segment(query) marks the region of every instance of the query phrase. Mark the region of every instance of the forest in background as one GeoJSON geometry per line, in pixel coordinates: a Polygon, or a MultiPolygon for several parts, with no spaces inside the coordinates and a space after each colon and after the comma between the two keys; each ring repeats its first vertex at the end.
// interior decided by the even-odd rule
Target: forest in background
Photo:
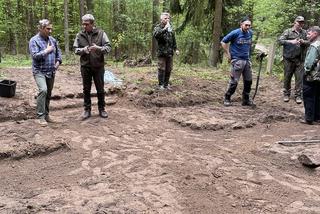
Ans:
{"type": "Polygon", "coordinates": [[[28,41],[37,31],[37,24],[40,19],[46,18],[52,21],[54,29],[53,36],[58,39],[61,48],[65,56],[72,54],[72,45],[76,34],[81,28],[81,16],[87,13],[92,13],[95,17],[97,26],[105,30],[112,43],[113,50],[110,58],[115,61],[121,61],[127,58],[134,59],[148,55],[155,56],[156,46],[152,36],[153,27],[159,22],[159,17],[162,11],[171,12],[173,25],[176,32],[177,41],[181,54],[179,60],[183,63],[193,64],[204,63],[215,67],[220,61],[220,38],[230,30],[239,26],[239,20],[245,16],[249,16],[252,21],[254,33],[254,41],[263,41],[267,44],[274,42],[283,30],[291,26],[294,19],[298,14],[306,18],[306,26],[319,25],[320,13],[320,8],[316,6],[319,1],[313,0],[191,0],[0,0],[0,23],[0,51],[5,54],[16,55],[28,55],[28,41]]]}

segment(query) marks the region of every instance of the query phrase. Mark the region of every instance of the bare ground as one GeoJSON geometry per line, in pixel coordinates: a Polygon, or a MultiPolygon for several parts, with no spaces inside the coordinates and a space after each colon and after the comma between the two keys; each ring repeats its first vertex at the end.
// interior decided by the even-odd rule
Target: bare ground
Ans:
{"type": "Polygon", "coordinates": [[[210,81],[194,77],[182,77],[180,84],[173,85],[173,90],[165,92],[154,90],[155,68],[150,68],[150,72],[122,72],[116,68],[112,69],[126,81],[121,88],[106,85],[109,118],[105,120],[98,117],[95,103],[93,110],[93,117],[86,121],[80,121],[79,115],[82,111],[81,81],[77,66],[63,66],[57,75],[53,95],[51,115],[58,121],[44,128],[35,123],[35,103],[36,87],[30,69],[1,69],[8,79],[17,81],[16,97],[0,99],[0,213],[173,213],[320,213],[320,191],[319,170],[306,168],[299,163],[297,159],[300,154],[319,150],[320,144],[285,146],[276,143],[281,140],[297,140],[320,139],[319,125],[309,126],[301,124],[297,121],[303,116],[303,106],[293,102],[285,103],[281,102],[281,83],[275,77],[262,77],[259,93],[256,98],[257,108],[241,107],[241,84],[233,99],[234,106],[227,108],[222,105],[222,97],[227,84],[226,80],[210,81]]]}

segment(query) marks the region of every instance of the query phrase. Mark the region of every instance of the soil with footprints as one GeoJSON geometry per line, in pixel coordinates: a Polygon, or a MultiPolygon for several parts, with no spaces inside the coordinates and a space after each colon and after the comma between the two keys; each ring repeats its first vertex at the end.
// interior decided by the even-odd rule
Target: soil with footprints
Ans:
{"type": "MultiPolygon", "coordinates": [[[[320,213],[320,170],[307,168],[299,163],[298,156],[304,153],[320,150],[320,144],[303,144],[281,145],[278,141],[320,140],[320,125],[305,125],[298,122],[303,116],[303,105],[298,105],[292,100],[287,103],[282,102],[281,89],[282,84],[277,78],[263,75],[255,101],[255,108],[241,106],[242,81],[232,100],[234,105],[226,108],[222,104],[222,98],[227,85],[227,70],[223,80],[210,81],[193,75],[181,77],[173,75],[172,90],[160,91],[156,89],[156,67],[144,68],[144,72],[131,72],[129,68],[109,68],[119,77],[123,79],[123,85],[105,84],[108,119],[103,119],[98,116],[96,95],[94,85],[92,90],[93,102],[92,117],[84,121],[80,119],[83,108],[81,77],[77,66],[62,66],[57,74],[51,104],[50,114],[56,122],[42,128],[35,120],[35,98],[37,90],[30,68],[2,68],[0,71],[6,78],[17,82],[16,93],[13,98],[0,97],[0,213],[112,213],[116,214],[129,213],[170,213],[174,214],[197,213],[282,213],[320,213]]],[[[201,68],[194,72],[201,74],[201,68]]]]}

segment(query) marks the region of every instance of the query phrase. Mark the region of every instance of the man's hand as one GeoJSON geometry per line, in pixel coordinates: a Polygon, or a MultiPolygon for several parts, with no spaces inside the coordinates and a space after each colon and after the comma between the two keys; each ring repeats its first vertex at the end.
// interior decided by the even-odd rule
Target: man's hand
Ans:
{"type": "Polygon", "coordinates": [[[300,39],[292,39],[294,40],[290,40],[288,41],[292,44],[299,45],[300,43],[300,39]]]}
{"type": "Polygon", "coordinates": [[[179,50],[176,50],[175,52],[177,56],[180,54],[179,50]]]}
{"type": "Polygon", "coordinates": [[[45,51],[47,54],[52,52],[54,49],[54,47],[50,44],[52,43],[48,42],[47,47],[45,50],[45,51]]]}
{"type": "Polygon", "coordinates": [[[166,29],[170,28],[170,22],[168,21],[165,26],[164,29],[166,29]]]}
{"type": "Polygon", "coordinates": [[[55,64],[54,68],[57,69],[58,69],[58,68],[60,64],[60,62],[58,60],[55,64]]]}
{"type": "Polygon", "coordinates": [[[98,50],[101,50],[101,47],[96,45],[94,42],[93,45],[89,47],[89,52],[93,51],[94,52],[98,50]]]}
{"type": "Polygon", "coordinates": [[[90,51],[88,46],[85,46],[83,49],[83,51],[87,54],[89,54],[90,51]]]}

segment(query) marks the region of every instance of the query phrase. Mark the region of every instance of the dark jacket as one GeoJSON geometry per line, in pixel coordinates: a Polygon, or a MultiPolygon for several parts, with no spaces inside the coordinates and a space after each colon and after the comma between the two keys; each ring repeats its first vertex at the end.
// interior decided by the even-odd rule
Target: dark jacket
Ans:
{"type": "Polygon", "coordinates": [[[156,40],[157,40],[158,46],[158,51],[157,53],[158,57],[168,57],[173,56],[175,50],[177,49],[175,35],[173,31],[169,32],[168,31],[167,29],[163,29],[164,27],[164,25],[160,23],[154,29],[153,35],[156,40]]]}
{"type": "Polygon", "coordinates": [[[81,66],[86,67],[90,67],[99,68],[104,67],[104,54],[105,54],[111,51],[111,47],[110,42],[107,36],[102,29],[94,28],[92,32],[88,34],[87,32],[83,31],[79,32],[76,37],[74,44],[75,52],[76,54],[80,55],[80,62],[81,66]],[[93,52],[87,53],[83,50],[87,46],[92,46],[94,43],[102,49],[93,52]]]}
{"type": "Polygon", "coordinates": [[[307,35],[306,30],[302,29],[301,30],[300,32],[297,32],[292,28],[285,30],[279,38],[278,40],[279,44],[283,46],[283,57],[290,60],[291,59],[297,59],[302,62],[303,62],[306,51],[306,48],[309,44],[307,40],[307,35]],[[293,40],[295,39],[302,39],[304,40],[303,44],[299,45],[290,43],[289,40],[293,40]]]}

